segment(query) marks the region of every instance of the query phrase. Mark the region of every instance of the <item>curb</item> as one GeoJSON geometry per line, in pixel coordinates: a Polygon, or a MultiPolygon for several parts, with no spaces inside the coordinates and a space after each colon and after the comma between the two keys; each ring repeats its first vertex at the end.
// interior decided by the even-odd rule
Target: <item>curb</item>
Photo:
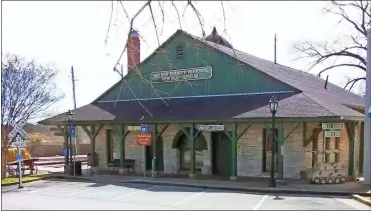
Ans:
{"type": "MultiPolygon", "coordinates": [[[[197,184],[172,183],[171,182],[149,181],[138,179],[129,179],[126,181],[118,181],[114,183],[118,183],[145,184],[157,185],[168,186],[186,187],[195,188],[202,188],[216,190],[237,191],[255,193],[270,193],[270,194],[274,193],[285,194],[317,195],[346,196],[358,195],[361,196],[371,196],[371,193],[359,192],[351,192],[329,191],[318,191],[296,190],[292,189],[260,188],[249,188],[235,187],[217,186],[197,184]]],[[[110,181],[103,181],[92,178],[86,177],[63,175],[54,175],[50,177],[56,178],[76,180],[91,181],[106,183],[110,181]]]]}
{"type": "Polygon", "coordinates": [[[361,203],[365,204],[366,205],[371,206],[371,201],[368,200],[357,194],[353,194],[352,197],[354,199],[360,202],[361,203]]]}
{"type": "Polygon", "coordinates": [[[73,180],[88,181],[96,181],[95,179],[87,177],[79,176],[62,175],[52,175],[48,178],[62,179],[73,180]]]}
{"type": "MultiPolygon", "coordinates": [[[[48,179],[54,176],[50,175],[46,175],[48,176],[42,176],[39,178],[37,178],[33,180],[22,181],[22,184],[27,183],[33,182],[41,180],[48,179]]],[[[14,183],[1,184],[2,187],[5,187],[19,184],[19,182],[12,182],[14,183]]]]}
{"type": "Polygon", "coordinates": [[[314,191],[286,189],[277,189],[271,188],[273,189],[259,188],[249,188],[233,187],[219,186],[215,186],[196,184],[198,185],[192,184],[171,183],[167,182],[149,181],[131,180],[133,181],[121,182],[119,183],[126,183],[149,184],[156,185],[171,186],[186,187],[197,188],[201,188],[217,190],[238,191],[246,192],[267,193],[293,194],[299,194],[304,195],[302,194],[317,195],[321,195],[344,196],[350,196],[354,194],[359,195],[366,196],[370,196],[371,194],[362,192],[356,193],[349,192],[331,191],[314,191]]]}

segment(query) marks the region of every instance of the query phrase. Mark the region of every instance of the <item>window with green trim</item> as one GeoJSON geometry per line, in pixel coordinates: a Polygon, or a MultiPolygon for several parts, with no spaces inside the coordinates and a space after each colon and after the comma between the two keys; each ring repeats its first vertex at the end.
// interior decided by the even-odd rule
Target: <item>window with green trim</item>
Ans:
{"type": "MultiPolygon", "coordinates": [[[[180,169],[183,170],[190,170],[191,168],[191,143],[190,141],[184,133],[179,139],[177,143],[176,148],[178,148],[180,152],[180,169]]],[[[203,167],[203,151],[208,149],[207,148],[207,143],[202,133],[199,133],[197,137],[196,137],[194,141],[195,145],[195,170],[197,171],[201,171],[201,167],[203,167]]],[[[189,128],[185,128],[188,132],[189,132],[189,128]]]]}

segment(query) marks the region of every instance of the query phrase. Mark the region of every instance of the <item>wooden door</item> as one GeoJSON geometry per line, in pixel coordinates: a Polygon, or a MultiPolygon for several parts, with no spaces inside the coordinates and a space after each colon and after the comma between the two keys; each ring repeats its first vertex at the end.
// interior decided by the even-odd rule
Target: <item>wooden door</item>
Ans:
{"type": "Polygon", "coordinates": [[[164,164],[163,147],[163,139],[164,138],[160,137],[156,140],[156,171],[163,171],[164,169],[164,164]]]}
{"type": "MultiPolygon", "coordinates": [[[[272,150],[272,138],[269,133],[270,133],[270,130],[264,129],[263,130],[263,147],[262,151],[263,155],[263,167],[262,171],[265,172],[270,172],[271,168],[272,150]]],[[[275,152],[274,156],[275,164],[274,169],[276,173],[277,171],[278,158],[277,156],[278,150],[277,152],[278,147],[277,140],[275,143],[275,152]]],[[[277,129],[275,132],[276,132],[277,135],[277,129]]]]}
{"type": "Polygon", "coordinates": [[[219,132],[215,133],[212,133],[212,143],[213,169],[213,174],[218,175],[229,176],[230,174],[230,141],[228,137],[223,133],[225,132],[219,132]]]}

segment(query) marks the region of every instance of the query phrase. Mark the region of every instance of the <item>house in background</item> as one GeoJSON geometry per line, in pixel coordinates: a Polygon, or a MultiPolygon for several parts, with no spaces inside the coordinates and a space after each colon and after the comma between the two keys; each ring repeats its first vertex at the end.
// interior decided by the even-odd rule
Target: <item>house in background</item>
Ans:
{"type": "MultiPolygon", "coordinates": [[[[363,98],[310,74],[265,60],[234,49],[214,28],[213,32],[203,40],[179,29],[152,54],[140,63],[140,41],[137,32],[132,31],[129,37],[128,54],[128,74],[90,104],[78,108],[74,113],[73,124],[81,126],[90,138],[92,152],[98,153],[98,160],[95,164],[95,168],[108,169],[107,163],[117,159],[135,159],[135,170],[139,171],[154,169],[157,173],[180,174],[189,174],[191,178],[198,174],[219,175],[235,179],[240,176],[252,176],[265,177],[269,174],[272,138],[267,133],[271,128],[272,116],[269,107],[269,102],[273,95],[279,99],[275,131],[277,137],[275,169],[279,178],[299,178],[319,163],[338,163],[343,165],[350,178],[354,178],[360,170],[362,158],[362,129],[364,102],[363,98]],[[146,123],[152,136],[152,145],[144,147],[136,145],[138,131],[128,131],[128,126],[136,126],[146,123]],[[326,137],[321,123],[340,126],[340,132],[334,137],[326,137]],[[200,125],[223,125],[224,129],[212,131],[197,131],[200,125]]],[[[42,124],[64,126],[68,125],[64,113],[39,122],[42,124]]],[[[121,161],[121,173],[124,166],[121,161]]]]}

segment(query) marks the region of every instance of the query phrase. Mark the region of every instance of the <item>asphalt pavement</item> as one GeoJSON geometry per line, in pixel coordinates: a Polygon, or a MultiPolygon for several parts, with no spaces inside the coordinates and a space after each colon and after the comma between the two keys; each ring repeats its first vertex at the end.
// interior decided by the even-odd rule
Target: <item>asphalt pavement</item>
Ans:
{"type": "Polygon", "coordinates": [[[18,210],[22,209],[35,210],[60,210],[64,209],[91,210],[188,210],[274,210],[280,209],[285,210],[370,210],[370,207],[352,199],[348,198],[321,196],[286,195],[278,194],[279,195],[254,194],[197,188],[192,188],[169,186],[127,183],[102,183],[55,180],[45,180],[26,184],[23,189],[2,189],[2,209],[7,210],[18,210]]]}

